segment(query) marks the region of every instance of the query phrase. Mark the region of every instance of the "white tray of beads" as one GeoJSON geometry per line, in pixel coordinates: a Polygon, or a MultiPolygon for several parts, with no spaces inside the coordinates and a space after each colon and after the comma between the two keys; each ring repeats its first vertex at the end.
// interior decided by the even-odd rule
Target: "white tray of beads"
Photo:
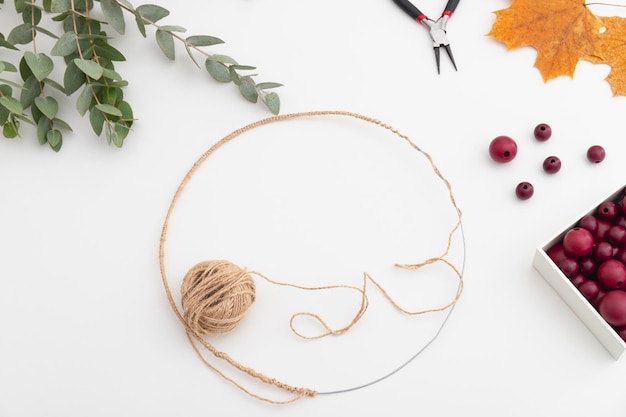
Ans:
{"type": "Polygon", "coordinates": [[[551,286],[615,359],[619,358],[626,349],[626,188],[622,187],[568,226],[557,236],[536,249],[533,261],[533,265],[551,286]]]}

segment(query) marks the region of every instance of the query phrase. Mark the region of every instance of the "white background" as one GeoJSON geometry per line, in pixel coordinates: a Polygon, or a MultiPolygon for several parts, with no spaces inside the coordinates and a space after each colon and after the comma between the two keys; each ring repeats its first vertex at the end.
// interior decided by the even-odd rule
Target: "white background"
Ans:
{"type": "MultiPolygon", "coordinates": [[[[206,149],[229,132],[270,114],[263,106],[246,103],[231,85],[218,84],[192,65],[181,48],[174,63],[164,59],[153,39],[143,39],[128,18],[128,35],[112,41],[129,58],[116,68],[131,83],[125,93],[138,119],[122,150],[107,146],[73,110],[72,100],[61,111],[73,128],[59,154],[38,145],[27,128],[20,139],[0,141],[0,417],[59,416],[192,416],[491,415],[496,416],[623,415],[625,360],[615,361],[530,265],[535,248],[624,184],[626,98],[613,97],[606,78],[608,66],[579,63],[574,78],[561,77],[545,84],[534,66],[533,48],[510,51],[487,35],[496,17],[491,12],[509,6],[509,1],[462,1],[447,28],[459,71],[454,72],[444,54],[441,75],[437,75],[427,32],[387,0],[293,2],[284,0],[163,0],[157,3],[172,11],[164,23],[185,26],[190,34],[211,34],[227,41],[213,50],[259,68],[257,80],[281,82],[282,113],[329,109],[357,112],[388,122],[429,152],[452,187],[464,215],[466,289],[439,338],[414,361],[388,380],[355,392],[310,398],[282,407],[252,399],[206,368],[196,357],[166,299],[158,267],[158,241],[167,206],[183,175],[206,149]],[[489,159],[486,146],[498,134],[516,138],[520,153],[512,163],[500,166],[489,159]],[[535,184],[535,197],[523,203],[514,197],[515,184],[525,179],[535,184]],[[586,162],[585,151],[594,143],[606,147],[607,159],[597,166],[586,162]],[[541,163],[549,154],[561,157],[564,168],[553,177],[542,172],[541,163]],[[542,121],[551,124],[554,134],[547,143],[532,139],[533,127],[542,121]]],[[[417,154],[399,146],[375,126],[344,120],[297,120],[253,131],[207,162],[184,195],[174,217],[166,262],[175,297],[182,273],[197,260],[224,257],[281,281],[318,285],[330,283],[358,285],[365,270],[394,290],[385,276],[393,262],[417,262],[442,247],[450,222],[449,203],[429,188],[442,189],[417,154]]],[[[373,288],[370,309],[351,335],[306,346],[287,332],[289,314],[300,307],[298,296],[259,282],[259,298],[244,326],[215,345],[267,374],[324,391],[365,382],[395,367],[419,348],[433,331],[427,326],[438,317],[410,321],[395,314],[373,288]]],[[[418,282],[434,292],[414,298],[400,288],[393,294],[414,309],[444,301],[456,281],[437,267],[418,282]]],[[[356,309],[355,299],[315,293],[322,300],[311,302],[340,321],[356,309]]],[[[2,33],[18,23],[9,3],[0,12],[2,33]]],[[[418,4],[425,13],[437,16],[445,3],[428,0],[418,4]]],[[[454,255],[464,252],[456,240],[454,255]]],[[[615,14],[606,8],[595,13],[615,14]]]]}

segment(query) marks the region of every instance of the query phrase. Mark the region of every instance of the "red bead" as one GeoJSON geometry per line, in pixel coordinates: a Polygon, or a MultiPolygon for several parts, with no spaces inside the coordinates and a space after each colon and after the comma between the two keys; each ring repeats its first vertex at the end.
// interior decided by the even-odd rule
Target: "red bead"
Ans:
{"type": "Polygon", "coordinates": [[[626,292],[619,290],[615,290],[607,292],[600,302],[598,308],[601,315],[610,325],[620,327],[626,325],[626,292]]]}
{"type": "Polygon", "coordinates": [[[550,156],[545,159],[543,163],[543,167],[544,171],[550,174],[553,174],[558,172],[561,168],[561,161],[558,157],[554,156],[550,156]]]}
{"type": "Polygon", "coordinates": [[[501,163],[505,163],[510,161],[516,157],[517,151],[517,145],[515,141],[511,138],[507,136],[498,136],[491,141],[489,148],[489,152],[492,159],[497,162],[501,163]]]}
{"type": "Polygon", "coordinates": [[[588,230],[592,233],[595,233],[598,227],[598,222],[597,218],[591,215],[587,215],[582,218],[578,221],[578,226],[584,228],[588,230]]]}
{"type": "Polygon", "coordinates": [[[562,260],[558,265],[559,269],[560,269],[566,277],[572,278],[579,273],[579,267],[578,262],[573,258],[569,257],[562,260]]]}
{"type": "Polygon", "coordinates": [[[619,214],[619,205],[612,201],[605,201],[599,205],[597,211],[598,215],[601,219],[609,221],[613,221],[619,214]]]}
{"type": "Polygon", "coordinates": [[[589,161],[595,163],[599,163],[603,161],[605,159],[606,153],[603,147],[598,145],[593,145],[588,149],[587,153],[587,157],[589,161]]]}
{"type": "Polygon", "coordinates": [[[552,261],[556,264],[558,265],[563,259],[567,258],[567,254],[566,256],[562,243],[558,243],[554,245],[549,249],[548,248],[547,254],[552,261]]]}
{"type": "Polygon", "coordinates": [[[626,243],[626,229],[622,226],[618,225],[614,225],[607,231],[606,239],[611,243],[615,245],[620,246],[626,243]]]}
{"type": "Polygon", "coordinates": [[[626,266],[618,260],[610,259],[599,265],[597,273],[597,279],[604,288],[609,289],[618,289],[624,286],[626,279],[626,266]]]}
{"type": "Polygon", "coordinates": [[[597,297],[600,291],[600,287],[596,281],[589,279],[586,280],[578,286],[578,289],[587,300],[592,300],[597,297]]]}
{"type": "Polygon", "coordinates": [[[594,255],[598,260],[603,261],[613,258],[616,254],[616,248],[606,241],[596,243],[594,250],[594,255]]]}
{"type": "Polygon", "coordinates": [[[563,246],[566,254],[578,258],[586,256],[590,254],[594,246],[594,238],[590,231],[583,228],[575,227],[566,233],[563,239],[563,246]]]}
{"type": "Polygon", "coordinates": [[[532,197],[534,193],[534,188],[532,184],[528,182],[522,182],[517,185],[517,186],[515,190],[516,195],[519,199],[524,200],[526,200],[532,197]]]}
{"type": "Polygon", "coordinates": [[[542,123],[536,126],[534,130],[534,134],[535,138],[539,141],[544,141],[548,140],[551,136],[552,132],[551,128],[548,124],[542,123]]]}

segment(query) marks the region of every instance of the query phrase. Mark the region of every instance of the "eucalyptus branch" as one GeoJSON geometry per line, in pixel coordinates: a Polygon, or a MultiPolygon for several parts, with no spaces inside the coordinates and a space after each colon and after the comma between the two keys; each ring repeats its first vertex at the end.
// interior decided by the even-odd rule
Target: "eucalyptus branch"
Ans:
{"type": "Polygon", "coordinates": [[[0,123],[5,137],[12,138],[19,136],[21,121],[35,126],[39,143],[49,145],[55,152],[61,149],[63,141],[62,129],[72,131],[69,125],[57,117],[60,104],[50,89],[56,90],[66,96],[77,95],[76,108],[81,116],[89,114],[89,121],[96,136],[104,135],[107,141],[118,147],[122,146],[131,129],[134,119],[132,108],[123,98],[128,83],[115,69],[114,63],[127,60],[123,54],[109,43],[110,37],[102,27],[106,25],[124,36],[126,25],[123,14],[131,13],[142,37],[147,37],[146,27],[154,27],[156,42],[168,60],[175,60],[175,42],[181,43],[195,65],[201,68],[194,55],[203,57],[206,70],[214,80],[224,83],[234,82],[243,98],[251,102],[261,101],[274,115],[280,112],[280,101],[277,93],[266,91],[282,86],[278,83],[253,81],[257,74],[248,74],[256,67],[238,64],[232,57],[208,53],[204,48],[223,43],[221,39],[209,35],[181,36],[187,30],[181,26],[163,25],[158,22],[169,15],[169,11],[157,5],[147,4],[135,7],[127,0],[40,0],[14,0],[15,11],[22,17],[22,23],[13,28],[6,38],[0,33],[0,51],[20,51],[18,45],[32,44],[30,51],[23,52],[17,65],[0,55],[0,73],[19,73],[22,82],[0,78],[0,123]],[[58,83],[49,77],[55,66],[55,58],[64,62],[63,83],[58,83]],[[37,40],[38,33],[54,38],[55,42],[50,51],[43,52],[37,40]],[[56,23],[57,34],[43,27],[41,23],[44,17],[56,23]],[[95,18],[94,5],[99,4],[103,18],[95,18]]]}

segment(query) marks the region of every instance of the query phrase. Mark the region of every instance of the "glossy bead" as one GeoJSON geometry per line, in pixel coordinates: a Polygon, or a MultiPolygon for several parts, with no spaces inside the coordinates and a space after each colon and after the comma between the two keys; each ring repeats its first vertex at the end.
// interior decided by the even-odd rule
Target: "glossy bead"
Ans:
{"type": "Polygon", "coordinates": [[[543,164],[543,168],[546,173],[553,174],[558,172],[561,168],[561,161],[558,157],[554,156],[549,156],[544,160],[543,164]]]}
{"type": "Polygon", "coordinates": [[[626,326],[626,292],[619,290],[614,290],[606,293],[600,302],[598,309],[602,317],[611,325],[620,327],[622,326],[626,326]]]}
{"type": "Polygon", "coordinates": [[[567,258],[567,254],[566,256],[562,243],[558,243],[554,245],[547,251],[547,253],[548,257],[556,264],[558,265],[563,259],[567,258]]]}
{"type": "Polygon", "coordinates": [[[574,286],[578,288],[579,286],[587,280],[583,274],[577,273],[570,277],[569,278],[570,280],[574,286]]]}
{"type": "Polygon", "coordinates": [[[489,152],[492,159],[497,162],[502,163],[510,162],[513,158],[514,159],[517,153],[517,145],[515,141],[511,138],[507,136],[498,136],[491,141],[489,148],[489,152]]]}
{"type": "Polygon", "coordinates": [[[528,182],[522,182],[517,185],[517,186],[515,190],[515,193],[517,197],[521,200],[526,200],[532,197],[534,193],[534,188],[532,184],[528,182]]]}
{"type": "Polygon", "coordinates": [[[566,253],[567,254],[573,257],[578,258],[586,256],[590,254],[594,246],[594,238],[590,231],[583,228],[576,227],[571,229],[564,235],[563,242],[563,246],[566,253]]]}
{"type": "Polygon", "coordinates": [[[600,218],[604,220],[612,221],[618,217],[619,213],[619,205],[612,201],[605,201],[598,206],[597,213],[600,218]]]}
{"type": "Polygon", "coordinates": [[[587,157],[590,162],[594,163],[598,163],[602,162],[605,158],[606,154],[605,149],[601,146],[597,145],[593,145],[588,149],[587,153],[587,157]]]}
{"type": "Polygon", "coordinates": [[[616,254],[616,249],[608,242],[603,241],[597,243],[594,248],[594,254],[596,258],[600,261],[604,261],[613,258],[616,254]]]}
{"type": "Polygon", "coordinates": [[[611,243],[615,245],[620,246],[626,243],[626,229],[622,226],[618,225],[614,225],[607,231],[606,239],[611,243]]]}
{"type": "Polygon", "coordinates": [[[579,264],[580,270],[585,276],[590,277],[595,275],[597,267],[597,263],[593,257],[589,256],[579,260],[579,264]]]}
{"type": "Polygon", "coordinates": [[[598,219],[598,223],[596,231],[594,235],[596,242],[601,242],[605,240],[606,235],[608,231],[612,226],[612,223],[609,221],[601,219],[598,219]]]}
{"type": "Polygon", "coordinates": [[[578,287],[579,290],[582,294],[587,300],[592,300],[597,297],[600,291],[600,287],[596,281],[589,279],[581,283],[578,287]]]}
{"type": "Polygon", "coordinates": [[[598,222],[597,218],[591,215],[586,215],[579,220],[578,225],[579,227],[584,228],[588,230],[592,233],[595,233],[598,227],[598,222]]]}
{"type": "Polygon", "coordinates": [[[534,130],[534,137],[539,141],[545,141],[547,140],[551,137],[552,133],[551,126],[545,123],[541,123],[536,126],[534,130]]]}
{"type": "Polygon", "coordinates": [[[559,268],[563,273],[566,277],[572,278],[579,273],[579,267],[578,262],[573,258],[569,257],[562,260],[558,265],[559,268]]]}
{"type": "Polygon", "coordinates": [[[626,282],[626,266],[620,261],[613,259],[609,259],[600,264],[597,271],[597,280],[605,289],[618,289],[624,286],[626,282]]]}

